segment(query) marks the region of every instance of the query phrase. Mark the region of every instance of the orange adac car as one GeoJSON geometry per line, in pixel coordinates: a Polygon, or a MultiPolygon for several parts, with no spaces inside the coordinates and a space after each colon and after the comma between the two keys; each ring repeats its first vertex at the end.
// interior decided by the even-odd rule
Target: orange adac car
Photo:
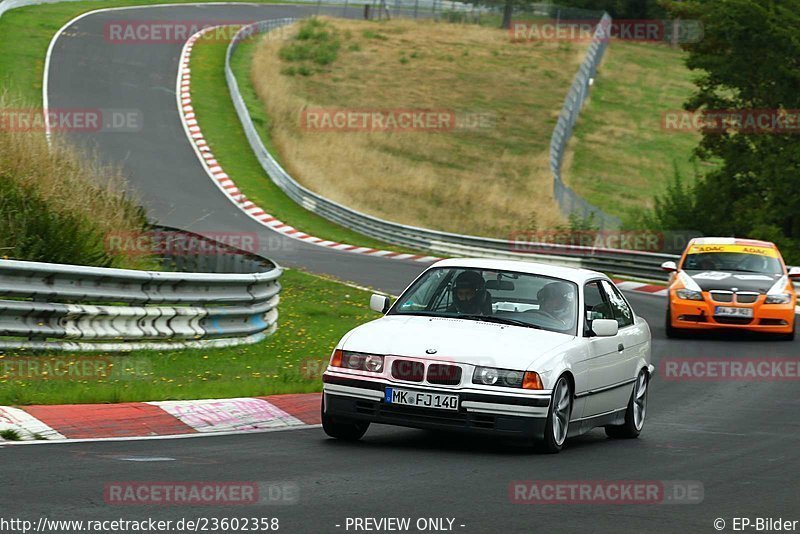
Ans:
{"type": "Polygon", "coordinates": [[[670,273],[666,329],[668,338],[692,330],[736,329],[776,334],[784,339],[795,339],[795,307],[798,301],[791,281],[800,279],[800,268],[794,267],[788,270],[776,246],[769,242],[743,239],[705,237],[691,240],[678,263],[667,261],[661,267],[670,273]]]}

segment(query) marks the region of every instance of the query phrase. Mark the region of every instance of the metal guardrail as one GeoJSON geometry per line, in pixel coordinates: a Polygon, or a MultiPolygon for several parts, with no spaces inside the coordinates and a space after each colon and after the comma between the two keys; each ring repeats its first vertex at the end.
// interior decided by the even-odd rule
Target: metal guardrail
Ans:
{"type": "Polygon", "coordinates": [[[322,196],[304,187],[289,175],[266,148],[257,131],[239,89],[237,81],[231,67],[231,58],[242,41],[255,35],[265,33],[292,23],[298,19],[277,19],[259,22],[242,27],[234,36],[227,50],[225,72],[231,98],[249,143],[262,167],[274,183],[291,199],[308,210],[320,215],[331,221],[368,236],[399,245],[446,255],[465,256],[478,256],[511,259],[519,259],[594,269],[648,279],[665,279],[666,275],[658,268],[662,262],[677,259],[676,255],[565,245],[543,244],[537,249],[547,253],[534,253],[518,252],[513,241],[451,233],[404,225],[384,220],[359,212],[322,196]]]}
{"type": "MultiPolygon", "coordinates": [[[[228,346],[258,342],[273,333],[277,326],[281,268],[273,262],[213,241],[213,247],[223,253],[214,255],[198,254],[175,249],[163,258],[165,265],[187,268],[203,265],[210,272],[173,272],[128,270],[0,259],[0,345],[0,349],[127,351],[145,349],[167,349],[228,346]]],[[[198,235],[177,231],[196,240],[212,241],[198,235]]],[[[176,233],[170,230],[165,236],[170,240],[176,233]]]]}
{"type": "Polygon", "coordinates": [[[561,175],[563,156],[582,107],[588,95],[590,87],[608,44],[608,39],[600,36],[603,31],[611,25],[612,18],[605,12],[597,25],[592,42],[567,94],[555,128],[551,137],[549,163],[553,176],[554,194],[562,213],[567,216],[575,214],[588,219],[601,228],[618,228],[622,225],[620,219],[607,214],[584,199],[563,182],[561,175]]]}

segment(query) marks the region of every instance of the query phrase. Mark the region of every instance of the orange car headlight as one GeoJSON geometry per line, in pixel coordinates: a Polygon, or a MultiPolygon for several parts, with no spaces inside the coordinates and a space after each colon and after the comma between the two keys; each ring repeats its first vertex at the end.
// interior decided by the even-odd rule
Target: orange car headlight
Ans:
{"type": "Polygon", "coordinates": [[[676,290],[676,294],[680,299],[685,300],[689,300],[702,301],[703,299],[702,293],[700,291],[696,291],[683,288],[685,289],[680,289],[676,290]]]}

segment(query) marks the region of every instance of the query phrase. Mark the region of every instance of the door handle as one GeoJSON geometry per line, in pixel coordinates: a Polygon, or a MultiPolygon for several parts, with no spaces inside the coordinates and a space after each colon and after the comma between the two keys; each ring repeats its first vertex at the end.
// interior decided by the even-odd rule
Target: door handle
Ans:
{"type": "Polygon", "coordinates": [[[623,352],[624,350],[624,346],[621,342],[619,345],[618,343],[618,352],[623,352]]]}

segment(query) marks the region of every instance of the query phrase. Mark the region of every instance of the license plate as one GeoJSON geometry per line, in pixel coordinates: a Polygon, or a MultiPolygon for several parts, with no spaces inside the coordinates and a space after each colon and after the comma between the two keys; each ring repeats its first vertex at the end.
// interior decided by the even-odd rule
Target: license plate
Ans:
{"type": "Polygon", "coordinates": [[[720,316],[734,317],[753,318],[753,312],[752,308],[735,307],[731,307],[717,306],[715,309],[715,315],[720,316]]]}
{"type": "Polygon", "coordinates": [[[385,393],[385,402],[388,404],[394,404],[429,408],[451,410],[458,411],[458,395],[452,394],[446,394],[430,393],[391,388],[386,388],[385,393]]]}

